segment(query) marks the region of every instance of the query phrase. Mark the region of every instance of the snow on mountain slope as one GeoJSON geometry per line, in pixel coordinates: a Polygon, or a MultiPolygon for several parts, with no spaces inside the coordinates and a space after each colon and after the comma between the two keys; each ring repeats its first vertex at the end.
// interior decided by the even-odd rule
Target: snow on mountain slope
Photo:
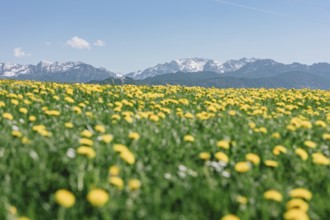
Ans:
{"type": "Polygon", "coordinates": [[[36,68],[38,69],[36,70],[40,70],[48,72],[63,72],[67,71],[71,69],[76,69],[80,68],[80,65],[88,65],[81,62],[54,62],[54,63],[46,61],[41,61],[41,62],[37,64],[36,68]]]}
{"type": "Polygon", "coordinates": [[[248,63],[256,61],[255,57],[251,59],[243,58],[239,60],[231,60],[224,63],[221,63],[217,61],[209,59],[197,58],[185,58],[183,59],[179,59],[164,63],[165,64],[159,64],[153,67],[148,68],[144,70],[130,73],[126,74],[125,76],[134,78],[135,79],[144,79],[146,78],[169,73],[184,72],[190,72],[209,71],[216,72],[220,74],[236,71],[237,70],[248,63]]]}
{"type": "Polygon", "coordinates": [[[243,59],[235,60],[230,60],[222,64],[219,72],[222,73],[233,72],[240,69],[244,66],[250,63],[253,63],[257,61],[259,59],[253,58],[241,58],[243,59]]]}
{"type": "Polygon", "coordinates": [[[316,63],[312,65],[308,65],[297,63],[287,64],[279,63],[271,59],[244,58],[237,60],[230,60],[223,63],[211,59],[195,58],[185,58],[183,59],[177,59],[142,70],[126,74],[113,73],[103,68],[96,68],[91,65],[80,62],[56,62],[42,61],[35,65],[24,65],[7,62],[0,64],[0,79],[5,78],[29,80],[49,81],[62,82],[88,82],[92,80],[103,80],[109,78],[121,78],[130,77],[139,80],[170,73],[185,72],[214,72],[224,76],[252,78],[273,77],[280,73],[299,71],[316,74],[322,77],[330,78],[330,63],[316,63]]]}
{"type": "Polygon", "coordinates": [[[80,62],[56,62],[42,61],[35,65],[24,65],[6,62],[4,63],[0,63],[0,78],[24,79],[37,80],[47,81],[70,82],[86,82],[92,80],[102,80],[111,77],[115,77],[117,75],[103,68],[96,68],[88,64],[80,62]]]}
{"type": "Polygon", "coordinates": [[[204,66],[209,60],[205,59],[197,58],[187,58],[183,59],[179,59],[164,63],[165,64],[159,64],[153,67],[145,69],[146,70],[134,72],[126,74],[126,76],[131,77],[137,79],[144,79],[146,78],[164,74],[169,73],[174,73],[179,71],[186,72],[195,72],[202,71],[204,66]]]}
{"type": "Polygon", "coordinates": [[[12,77],[16,75],[22,74],[26,74],[30,73],[31,69],[30,71],[29,65],[23,65],[7,62],[3,63],[0,63],[0,77],[12,77]]]}

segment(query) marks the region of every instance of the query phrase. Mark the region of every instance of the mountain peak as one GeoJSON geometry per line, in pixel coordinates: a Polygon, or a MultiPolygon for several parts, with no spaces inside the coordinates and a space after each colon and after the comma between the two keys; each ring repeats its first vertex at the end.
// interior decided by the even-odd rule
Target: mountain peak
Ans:
{"type": "Polygon", "coordinates": [[[181,58],[174,61],[178,64],[178,71],[187,72],[193,72],[202,71],[205,64],[209,61],[208,59],[198,58],[181,58]]]}
{"type": "Polygon", "coordinates": [[[39,68],[45,68],[53,64],[53,62],[43,60],[41,61],[37,64],[38,69],[39,68]]]}
{"type": "Polygon", "coordinates": [[[53,62],[46,60],[42,60],[37,64],[46,65],[51,65],[53,62]]]}
{"type": "Polygon", "coordinates": [[[88,64],[79,61],[71,62],[73,61],[65,62],[52,62],[43,60],[36,65],[22,65],[8,62],[4,63],[0,63],[0,78],[25,79],[45,81],[68,82],[86,82],[92,80],[100,80],[116,76],[115,74],[107,70],[100,68],[96,68],[88,64]]]}
{"type": "Polygon", "coordinates": [[[175,61],[179,63],[192,62],[206,62],[210,60],[210,59],[201,58],[197,57],[192,57],[190,58],[179,58],[175,60],[175,61]]]}
{"type": "Polygon", "coordinates": [[[221,74],[229,72],[233,72],[237,70],[248,63],[254,62],[259,59],[253,58],[244,58],[237,60],[230,60],[224,63],[215,60],[195,57],[191,58],[182,58],[174,60],[148,68],[142,71],[133,72],[126,75],[126,76],[131,77],[137,79],[144,79],[146,78],[169,73],[184,72],[193,72],[208,71],[215,72],[221,74]]]}

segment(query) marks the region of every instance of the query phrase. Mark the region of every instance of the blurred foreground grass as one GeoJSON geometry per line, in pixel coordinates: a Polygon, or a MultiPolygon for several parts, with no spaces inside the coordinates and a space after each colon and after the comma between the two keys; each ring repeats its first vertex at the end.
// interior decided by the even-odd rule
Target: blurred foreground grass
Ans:
{"type": "Polygon", "coordinates": [[[1,80],[0,88],[0,219],[97,219],[302,219],[328,219],[330,212],[329,200],[330,196],[329,148],[330,144],[330,91],[313,90],[218,89],[193,88],[176,86],[101,86],[97,85],[45,83],[1,80]]]}

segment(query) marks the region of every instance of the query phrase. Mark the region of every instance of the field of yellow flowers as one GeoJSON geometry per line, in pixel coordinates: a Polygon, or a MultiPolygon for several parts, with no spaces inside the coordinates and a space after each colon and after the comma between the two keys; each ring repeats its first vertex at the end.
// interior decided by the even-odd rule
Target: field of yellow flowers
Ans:
{"type": "Polygon", "coordinates": [[[77,84],[64,84],[1,80],[0,85],[0,219],[18,219],[22,220],[53,219],[204,219],[242,220],[249,219],[326,220],[330,215],[330,158],[330,91],[315,90],[255,89],[224,89],[171,86],[108,86],[77,84]]]}

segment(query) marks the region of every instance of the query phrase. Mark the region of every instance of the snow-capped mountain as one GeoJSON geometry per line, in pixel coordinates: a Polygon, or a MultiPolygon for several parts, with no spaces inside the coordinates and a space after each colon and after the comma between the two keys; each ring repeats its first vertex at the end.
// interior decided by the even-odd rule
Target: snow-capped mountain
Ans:
{"type": "Polygon", "coordinates": [[[164,63],[165,64],[159,64],[153,67],[148,68],[142,71],[139,71],[126,74],[125,76],[131,77],[135,79],[144,79],[146,78],[164,74],[169,73],[174,73],[179,71],[186,72],[193,72],[202,71],[204,66],[209,60],[200,58],[187,58],[185,59],[179,59],[164,63]]]}
{"type": "Polygon", "coordinates": [[[68,82],[87,82],[93,80],[102,80],[111,77],[116,77],[116,74],[107,70],[103,68],[97,68],[85,63],[79,62],[56,62],[42,61],[35,65],[24,65],[6,62],[4,63],[0,63],[0,78],[20,79],[35,80],[45,81],[68,82]]]}
{"type": "Polygon", "coordinates": [[[23,65],[7,62],[3,63],[0,63],[0,77],[3,78],[8,78],[13,77],[17,75],[24,74],[29,74],[30,72],[30,65],[23,65]]]}
{"type": "Polygon", "coordinates": [[[164,82],[169,79],[182,81],[182,77],[193,82],[190,78],[198,77],[198,80],[203,80],[209,76],[216,77],[225,77],[244,78],[250,80],[255,83],[254,79],[269,78],[281,76],[281,80],[288,76],[292,81],[298,73],[304,73],[307,78],[308,74],[317,77],[326,78],[327,80],[317,80],[325,82],[330,79],[330,63],[316,63],[311,65],[307,65],[298,63],[286,64],[280,63],[270,59],[243,58],[238,60],[230,60],[223,63],[211,59],[193,58],[186,58],[184,59],[179,59],[168,62],[140,71],[125,74],[118,74],[111,72],[104,68],[97,68],[85,63],[79,62],[56,62],[42,61],[35,65],[24,65],[7,62],[0,64],[0,79],[7,78],[11,79],[30,80],[79,83],[94,81],[102,81],[106,79],[112,82],[115,80],[144,83],[155,80],[163,80],[164,82]],[[199,73],[196,76],[192,73],[199,73]]]}
{"type": "Polygon", "coordinates": [[[129,73],[124,76],[130,77],[136,79],[143,79],[169,73],[184,72],[193,72],[208,71],[215,72],[221,74],[226,73],[233,72],[239,69],[248,63],[254,62],[258,59],[253,58],[249,59],[248,58],[244,58],[237,60],[230,60],[226,62],[222,63],[221,62],[209,59],[197,58],[186,58],[182,59],[178,59],[151,67],[144,70],[130,73],[129,73]]]}

